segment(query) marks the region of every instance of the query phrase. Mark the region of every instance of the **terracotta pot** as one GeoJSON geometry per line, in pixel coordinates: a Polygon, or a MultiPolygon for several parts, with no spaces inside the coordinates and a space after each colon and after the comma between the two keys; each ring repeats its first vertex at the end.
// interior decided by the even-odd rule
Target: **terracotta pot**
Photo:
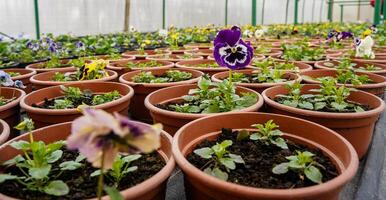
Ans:
{"type": "MultiPolygon", "coordinates": [[[[202,72],[190,69],[178,69],[176,70],[192,73],[192,78],[189,80],[176,82],[166,83],[136,83],[132,81],[132,77],[142,72],[138,71],[129,72],[123,75],[119,79],[119,81],[132,87],[134,90],[135,95],[131,101],[129,110],[131,117],[142,121],[149,122],[153,122],[148,109],[144,106],[144,101],[147,95],[157,90],[168,87],[173,86],[179,85],[196,83],[203,74],[202,72]]],[[[152,69],[144,71],[149,71],[156,75],[163,75],[166,71],[171,69],[152,69]]]]}
{"type": "Polygon", "coordinates": [[[199,48],[191,47],[180,47],[177,49],[167,48],[163,49],[170,52],[173,54],[184,54],[185,51],[197,51],[198,49],[199,48]]]}
{"type": "Polygon", "coordinates": [[[16,72],[21,74],[18,76],[11,77],[12,80],[14,81],[18,80],[22,81],[24,86],[27,88],[23,89],[26,93],[30,93],[32,90],[32,84],[31,84],[29,79],[38,72],[34,71],[36,70],[27,69],[15,68],[11,68],[10,69],[6,69],[2,70],[5,71],[7,73],[12,72],[16,72]]]}
{"type": "MultiPolygon", "coordinates": [[[[277,103],[272,99],[279,94],[287,94],[288,90],[283,86],[277,86],[265,90],[262,94],[266,103],[267,103],[268,111],[306,119],[327,127],[333,129],[348,140],[355,148],[358,154],[359,158],[362,158],[366,153],[371,141],[375,123],[385,107],[383,100],[372,94],[361,91],[353,91],[348,98],[348,100],[369,106],[371,110],[358,113],[338,113],[314,111],[296,108],[277,103]]],[[[304,94],[313,93],[308,90],[320,88],[320,85],[307,84],[303,86],[301,93],[304,94]]]]}
{"type": "MultiPolygon", "coordinates": [[[[252,89],[257,92],[261,93],[266,89],[274,86],[281,85],[285,85],[292,82],[299,81],[299,83],[302,79],[300,75],[294,73],[288,72],[287,72],[282,76],[287,79],[288,79],[288,81],[277,83],[235,83],[236,85],[252,89]]],[[[217,73],[212,76],[212,80],[215,82],[221,82],[225,79],[229,77],[229,72],[220,72],[218,73],[217,73]]],[[[245,70],[238,70],[237,73],[241,73],[250,75],[254,72],[256,72],[256,70],[252,69],[247,69],[245,70]]]]}
{"type": "MultiPolygon", "coordinates": [[[[254,61],[260,61],[265,59],[266,57],[264,55],[260,54],[254,54],[252,63],[254,61]]],[[[215,60],[213,56],[213,55],[209,56],[206,58],[210,60],[215,60]]]]}
{"type": "Polygon", "coordinates": [[[10,99],[14,96],[16,98],[12,101],[2,106],[0,106],[0,119],[4,120],[11,128],[12,126],[10,138],[11,136],[11,138],[15,137],[18,133],[19,132],[15,129],[12,128],[17,125],[19,123],[20,119],[20,108],[19,103],[20,101],[26,94],[23,90],[15,88],[7,87],[0,87],[0,96],[4,97],[6,99],[10,99]]]}
{"type": "Polygon", "coordinates": [[[226,199],[227,200],[252,200],[256,199],[263,200],[291,200],[295,199],[310,200],[338,200],[340,192],[347,183],[354,177],[358,167],[359,162],[355,151],[348,141],[333,131],[318,124],[304,120],[288,116],[264,113],[226,113],[222,114],[198,119],[182,127],[176,134],[173,139],[173,154],[178,165],[184,173],[185,181],[185,187],[188,199],[197,200],[205,199],[216,200],[226,199]],[[250,129],[252,124],[263,123],[271,119],[280,126],[280,130],[284,132],[284,137],[300,144],[319,149],[332,160],[339,172],[339,175],[330,181],[317,185],[303,188],[285,189],[274,189],[250,187],[220,180],[205,173],[191,164],[185,157],[192,152],[196,145],[206,139],[216,139],[222,128],[243,129],[250,129]]]}
{"type": "MultiPolygon", "coordinates": [[[[71,71],[76,69],[76,67],[72,66],[61,67],[51,68],[45,68],[45,66],[46,62],[37,62],[39,63],[34,63],[26,66],[26,69],[34,70],[38,73],[49,72],[53,71],[58,72],[64,72],[71,71]]],[[[71,60],[67,59],[64,59],[60,61],[63,64],[67,63],[71,60]]]]}
{"type": "Polygon", "coordinates": [[[209,49],[199,49],[197,50],[188,50],[184,52],[185,54],[190,55],[197,55],[205,57],[203,58],[208,58],[206,57],[213,55],[213,50],[209,49]]]}
{"type": "MultiPolygon", "coordinates": [[[[164,159],[166,164],[160,171],[150,178],[130,188],[120,191],[125,200],[134,200],[138,199],[145,200],[163,200],[165,196],[166,190],[166,186],[167,180],[173,171],[175,166],[175,162],[173,156],[172,158],[171,136],[167,133],[163,131],[161,135],[161,147],[157,151],[164,159]]],[[[64,140],[70,135],[71,131],[71,122],[67,122],[38,129],[32,132],[35,140],[39,141],[43,141],[46,143],[51,143],[60,140],[64,140]]],[[[21,153],[8,145],[12,142],[19,140],[24,140],[29,141],[28,134],[24,134],[10,141],[5,144],[0,146],[0,162],[4,162],[21,153]]],[[[0,199],[5,200],[16,200],[14,198],[0,194],[0,199]]],[[[106,200],[111,199],[105,195],[102,200],[106,200]]],[[[96,198],[92,199],[96,200],[96,198]]]]}
{"type": "Polygon", "coordinates": [[[155,61],[160,65],[156,67],[140,68],[129,68],[127,67],[127,63],[131,62],[134,63],[143,63],[152,62],[148,60],[134,60],[132,61],[114,61],[109,63],[106,68],[117,72],[119,77],[125,73],[132,71],[140,70],[157,69],[166,69],[171,68],[175,65],[174,64],[173,62],[165,61],[155,61]]]}
{"type": "MultiPolygon", "coordinates": [[[[292,61],[293,60],[287,62],[301,63],[310,64],[308,65],[314,66],[315,63],[319,61],[292,61]]],[[[277,61],[282,61],[280,62],[287,61],[283,59],[282,60],[281,55],[277,56],[272,56],[272,60],[273,59],[277,61]]],[[[323,60],[318,60],[321,61],[327,60],[326,59],[327,57],[325,55],[323,60]]]]}
{"type": "Polygon", "coordinates": [[[205,73],[211,76],[218,72],[227,71],[228,69],[224,67],[219,66],[216,68],[211,68],[197,67],[197,65],[202,64],[212,64],[217,62],[213,60],[202,59],[202,60],[184,61],[177,62],[176,65],[177,68],[188,69],[192,69],[200,71],[205,73]]]}
{"type": "Polygon", "coordinates": [[[386,55],[379,54],[375,54],[375,58],[373,59],[369,59],[355,58],[351,59],[354,61],[365,62],[363,63],[374,64],[378,63],[381,64],[386,64],[386,55]]]}
{"type": "MultiPolygon", "coordinates": [[[[340,63],[340,61],[336,60],[332,60],[328,61],[320,61],[315,63],[315,68],[320,69],[329,69],[336,70],[335,66],[337,67],[340,63]],[[334,67],[328,66],[327,67],[326,63],[330,63],[334,64],[334,67]]],[[[369,65],[373,65],[381,68],[383,69],[371,71],[364,71],[364,72],[376,74],[384,76],[386,76],[386,66],[385,64],[373,63],[369,65]]],[[[357,65],[353,68],[365,67],[370,63],[359,62],[357,61],[351,61],[357,65]]]]}
{"type": "Polygon", "coordinates": [[[184,46],[184,47],[189,48],[193,48],[204,49],[208,49],[214,46],[213,45],[212,43],[190,43],[185,45],[184,46]]]}
{"type": "Polygon", "coordinates": [[[7,141],[10,135],[10,128],[8,124],[3,120],[0,119],[0,145],[7,141]]]}
{"type": "MultiPolygon", "coordinates": [[[[311,65],[309,64],[304,63],[300,62],[292,62],[298,69],[299,70],[282,70],[288,72],[297,73],[307,71],[309,71],[313,69],[311,65]]],[[[261,68],[259,68],[254,66],[252,62],[252,65],[247,66],[246,68],[253,69],[257,69],[257,70],[261,68]]],[[[282,60],[274,60],[277,62],[281,62],[292,63],[290,62],[289,62],[282,60]]]]}
{"type": "Polygon", "coordinates": [[[163,56],[156,55],[152,56],[147,56],[146,59],[149,60],[164,61],[177,62],[182,61],[199,60],[203,59],[203,57],[201,56],[195,55],[191,57],[193,58],[183,59],[185,58],[180,58],[181,55],[171,54],[173,55],[168,55],[170,56],[166,58],[163,56]]]}
{"type": "MultiPolygon", "coordinates": [[[[170,87],[161,89],[151,93],[145,99],[145,105],[149,110],[154,121],[162,123],[165,131],[166,131],[172,135],[182,126],[196,119],[201,118],[206,116],[215,115],[219,113],[211,114],[196,114],[175,112],[162,109],[155,106],[155,105],[164,103],[169,102],[182,101],[182,96],[187,95],[190,89],[198,88],[196,84],[190,84],[188,85],[183,85],[170,87]]],[[[263,100],[260,94],[251,89],[240,87],[236,87],[236,93],[239,94],[248,92],[257,94],[258,100],[254,105],[240,110],[230,111],[231,112],[253,112],[257,111],[261,108],[263,104],[263,100]]]]}
{"type": "MultiPolygon", "coordinates": [[[[364,75],[369,76],[367,77],[375,83],[363,84],[359,85],[347,84],[336,84],[340,86],[346,85],[348,87],[350,87],[355,88],[378,96],[382,98],[384,94],[386,86],[386,77],[374,74],[362,72],[355,72],[355,74],[360,75],[364,75]]],[[[301,75],[305,83],[307,83],[320,84],[321,82],[315,79],[317,78],[330,76],[331,77],[336,77],[337,75],[337,71],[335,70],[320,69],[318,70],[314,70],[301,73],[301,75]]]]}
{"type": "Polygon", "coordinates": [[[135,56],[128,56],[124,57],[122,56],[121,58],[115,59],[111,59],[111,56],[109,55],[96,55],[98,56],[94,56],[87,58],[86,59],[87,62],[91,62],[91,61],[100,59],[108,61],[108,63],[113,62],[126,61],[135,60],[135,56]]]}
{"type": "MultiPolygon", "coordinates": [[[[80,116],[81,114],[78,109],[48,109],[38,108],[31,106],[34,104],[39,104],[44,102],[44,99],[51,99],[63,96],[60,86],[53,86],[46,88],[42,89],[33,92],[24,97],[20,102],[20,106],[25,110],[28,115],[35,123],[35,127],[42,127],[58,123],[66,122],[71,121],[80,116]]],[[[88,83],[78,83],[68,84],[65,86],[77,87],[81,89],[82,91],[86,89],[90,90],[94,93],[105,93],[110,92],[116,90],[120,93],[122,97],[116,100],[106,103],[98,105],[93,107],[98,109],[102,109],[108,112],[112,113],[117,112],[123,115],[127,116],[128,112],[129,103],[134,94],[134,90],[129,86],[120,83],[108,82],[90,82],[88,83]]]]}
{"type": "Polygon", "coordinates": [[[60,85],[76,83],[88,83],[101,82],[116,81],[118,77],[118,74],[114,71],[110,70],[106,70],[106,71],[109,75],[110,76],[99,79],[90,80],[74,81],[67,81],[63,82],[59,81],[52,81],[52,77],[54,76],[56,72],[47,72],[35,75],[30,78],[30,82],[31,82],[35,90],[41,89],[46,87],[60,85]]]}
{"type": "Polygon", "coordinates": [[[168,51],[158,52],[154,51],[156,50],[144,50],[145,54],[141,54],[140,51],[127,51],[121,54],[124,57],[130,57],[134,56],[136,60],[144,60],[147,56],[152,55],[163,55],[170,54],[172,53],[168,51]]]}

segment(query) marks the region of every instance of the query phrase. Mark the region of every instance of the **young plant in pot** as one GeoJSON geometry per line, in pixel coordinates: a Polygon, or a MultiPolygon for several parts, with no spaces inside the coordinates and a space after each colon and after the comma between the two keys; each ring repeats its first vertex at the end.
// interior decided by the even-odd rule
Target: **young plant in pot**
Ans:
{"type": "Polygon", "coordinates": [[[73,71],[65,72],[47,72],[35,75],[31,77],[30,81],[34,85],[35,89],[40,89],[46,87],[71,83],[79,83],[100,82],[111,81],[116,80],[118,76],[117,73],[111,70],[106,70],[107,61],[101,60],[97,60],[89,63],[86,62],[82,67],[77,70],[73,71]]]}
{"type": "Polygon", "coordinates": [[[301,73],[301,75],[306,83],[320,83],[325,79],[334,79],[338,85],[344,85],[351,88],[356,88],[360,90],[368,92],[378,96],[382,98],[384,94],[386,85],[386,77],[370,73],[360,72],[356,72],[353,70],[340,70],[342,69],[334,70],[320,69],[301,73]]]}
{"type": "Polygon", "coordinates": [[[282,45],[283,53],[281,56],[277,56],[273,57],[276,58],[288,61],[297,62],[302,62],[307,64],[314,65],[315,61],[325,60],[326,58],[325,52],[323,48],[314,47],[310,47],[309,45],[305,43],[300,41],[301,42],[295,42],[295,44],[284,44],[282,45]]]}
{"type": "MultiPolygon", "coordinates": [[[[265,67],[260,70],[247,69],[245,70],[239,70],[233,73],[232,77],[232,81],[236,83],[236,85],[249,88],[254,90],[260,93],[267,88],[288,83],[298,81],[299,83],[302,79],[300,75],[275,69],[270,69],[267,67],[265,67]]],[[[228,75],[227,72],[221,72],[212,76],[212,80],[216,82],[220,82],[223,80],[228,79],[228,75]]]]}
{"type": "Polygon", "coordinates": [[[132,121],[118,114],[112,115],[101,110],[83,109],[83,115],[72,122],[64,123],[51,126],[33,131],[33,122],[29,119],[25,120],[15,128],[29,131],[28,133],[17,138],[0,147],[2,165],[0,199],[97,199],[105,199],[104,195],[108,195],[113,199],[159,199],[165,196],[165,188],[167,179],[174,168],[174,161],[171,155],[171,138],[167,133],[162,131],[162,125],[148,125],[143,123],[132,121]],[[23,191],[17,193],[13,191],[23,191]]]}
{"type": "MultiPolygon", "coordinates": [[[[19,80],[13,81],[10,75],[4,71],[0,70],[0,119],[4,120],[10,126],[14,126],[18,123],[20,116],[20,108],[19,103],[26,94],[23,89],[27,88],[23,84],[23,82],[19,80]]],[[[18,133],[16,130],[12,130],[10,137],[15,137],[18,133]]]]}
{"type": "Polygon", "coordinates": [[[173,138],[173,154],[178,165],[184,173],[187,196],[191,199],[228,199],[232,200],[241,199],[262,199],[271,200],[300,199],[315,200],[338,199],[341,190],[355,175],[359,163],[357,155],[354,149],[347,140],[330,129],[312,122],[288,116],[264,113],[244,113],[226,113],[198,119],[182,127],[173,138]]]}
{"type": "Polygon", "coordinates": [[[336,131],[348,140],[355,148],[360,158],[364,156],[371,141],[375,123],[380,114],[384,110],[385,104],[382,99],[372,94],[343,86],[336,86],[334,79],[325,79],[321,81],[321,85],[317,85],[309,84],[303,85],[296,83],[284,86],[278,86],[267,89],[262,94],[270,112],[284,114],[303,118],[323,125],[336,131]]]}
{"type": "Polygon", "coordinates": [[[147,60],[164,61],[176,62],[183,61],[201,60],[203,59],[203,57],[198,55],[194,55],[180,54],[166,54],[164,55],[151,55],[146,57],[147,60]]]}
{"type": "Polygon", "coordinates": [[[153,50],[146,50],[146,48],[150,45],[152,41],[150,40],[142,40],[144,41],[140,42],[140,45],[138,49],[134,51],[129,51],[122,53],[122,56],[125,57],[134,56],[136,60],[144,60],[147,56],[152,55],[160,55],[171,54],[171,52],[170,51],[157,49],[153,50]]]}
{"type": "Polygon", "coordinates": [[[266,68],[280,70],[280,71],[296,73],[313,70],[312,69],[312,66],[308,64],[299,62],[287,62],[285,61],[283,62],[270,58],[259,61],[253,61],[251,65],[246,68],[257,69],[262,69],[266,68]]]}
{"type": "Polygon", "coordinates": [[[210,76],[214,75],[216,73],[220,72],[227,71],[227,69],[223,67],[219,66],[215,60],[211,60],[203,59],[204,60],[185,61],[181,61],[176,63],[176,67],[178,68],[187,69],[192,69],[197,70],[209,75],[210,76]]]}
{"type": "Polygon", "coordinates": [[[256,111],[262,106],[263,102],[259,94],[252,90],[241,87],[236,87],[232,81],[232,69],[241,69],[248,65],[253,56],[253,49],[249,44],[245,44],[241,39],[241,32],[239,27],[234,27],[230,30],[224,30],[218,33],[214,43],[215,44],[214,55],[218,64],[229,68],[229,79],[219,83],[213,83],[206,77],[200,79],[197,85],[192,84],[169,87],[154,92],[148,95],[145,100],[145,106],[149,109],[154,121],[161,122],[169,133],[174,134],[179,127],[193,120],[206,116],[224,112],[250,111],[256,111]],[[229,53],[223,54],[220,52],[227,52],[229,53]]]}
{"type": "Polygon", "coordinates": [[[196,83],[203,74],[203,73],[195,70],[187,69],[151,69],[149,70],[128,72],[120,77],[119,81],[132,87],[134,90],[135,95],[134,95],[129,107],[129,111],[132,118],[138,119],[142,121],[151,122],[152,120],[148,110],[144,105],[144,101],[147,95],[153,92],[163,88],[179,85],[196,83]]]}
{"type": "Polygon", "coordinates": [[[42,89],[31,93],[21,100],[20,106],[25,109],[27,114],[35,121],[37,127],[41,127],[53,124],[71,121],[80,116],[78,108],[87,106],[105,110],[109,112],[117,112],[123,115],[127,115],[128,108],[130,103],[130,99],[133,97],[134,93],[133,89],[129,86],[120,83],[106,82],[101,82],[99,83],[83,83],[55,86],[42,89]]]}
{"type": "Polygon", "coordinates": [[[111,62],[107,65],[107,69],[109,69],[117,72],[119,77],[120,76],[131,71],[141,70],[156,69],[168,69],[173,67],[174,63],[173,62],[165,61],[145,60],[134,60],[132,61],[121,61],[111,62]]]}

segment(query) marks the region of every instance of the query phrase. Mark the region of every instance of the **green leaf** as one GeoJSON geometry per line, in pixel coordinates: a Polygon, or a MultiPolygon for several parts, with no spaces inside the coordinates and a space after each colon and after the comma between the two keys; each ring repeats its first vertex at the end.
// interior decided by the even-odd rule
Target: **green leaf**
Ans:
{"type": "Polygon", "coordinates": [[[304,165],[299,163],[297,160],[295,161],[291,161],[289,162],[289,166],[288,167],[292,169],[300,169],[304,168],[304,165]]]}
{"type": "Polygon", "coordinates": [[[74,161],[68,161],[61,163],[59,166],[61,170],[75,170],[82,166],[82,164],[74,161]]]}
{"type": "Polygon", "coordinates": [[[123,196],[119,193],[121,192],[116,189],[118,188],[112,187],[105,187],[104,189],[111,199],[112,200],[124,200],[123,196]]]}
{"type": "Polygon", "coordinates": [[[226,168],[231,169],[232,169],[232,170],[236,168],[236,166],[234,160],[231,158],[221,158],[220,157],[219,162],[225,166],[226,168]]]}
{"type": "Polygon", "coordinates": [[[101,170],[96,170],[89,175],[92,177],[99,176],[101,174],[101,170]]]}
{"type": "Polygon", "coordinates": [[[44,165],[46,166],[31,168],[29,170],[29,175],[33,177],[31,178],[38,179],[42,179],[47,177],[50,172],[51,168],[51,165],[44,165]]]}
{"type": "Polygon", "coordinates": [[[332,107],[339,111],[340,111],[344,110],[347,106],[347,104],[340,104],[336,102],[332,102],[331,105],[332,107]]]}
{"type": "Polygon", "coordinates": [[[310,166],[306,168],[305,168],[304,172],[307,178],[312,181],[319,184],[322,183],[322,175],[318,168],[315,167],[311,165],[312,166],[310,166]]]}
{"type": "Polygon", "coordinates": [[[135,171],[139,168],[137,166],[133,166],[128,168],[124,171],[123,170],[123,174],[124,174],[135,171]]]}
{"type": "Polygon", "coordinates": [[[289,163],[288,162],[286,163],[282,163],[275,166],[272,170],[273,173],[276,174],[284,174],[288,172],[289,163]]]}
{"type": "Polygon", "coordinates": [[[69,189],[67,185],[63,181],[59,180],[54,180],[56,181],[51,181],[49,184],[44,187],[44,192],[51,195],[57,196],[61,196],[65,195],[69,193],[69,189]]]}
{"type": "Polygon", "coordinates": [[[75,162],[79,162],[83,161],[86,157],[84,155],[80,154],[76,157],[75,162]]]}
{"type": "Polygon", "coordinates": [[[239,163],[245,163],[241,156],[240,155],[232,154],[228,153],[230,154],[228,154],[230,158],[232,158],[234,162],[239,163]]]}
{"type": "Polygon", "coordinates": [[[201,111],[201,109],[197,106],[189,106],[188,111],[190,113],[200,113],[201,111]]]}
{"type": "Polygon", "coordinates": [[[4,162],[2,165],[11,166],[17,164],[15,163],[19,163],[25,160],[21,155],[18,155],[13,158],[4,162]]]}
{"type": "Polygon", "coordinates": [[[281,138],[277,138],[273,141],[271,141],[272,143],[279,147],[283,149],[288,149],[288,147],[286,143],[285,139],[281,138]]]}
{"type": "Polygon", "coordinates": [[[224,141],[220,143],[220,146],[225,149],[226,148],[232,145],[233,144],[232,140],[224,140],[224,141]]]}
{"type": "Polygon", "coordinates": [[[257,133],[253,133],[255,134],[251,134],[250,137],[251,140],[257,140],[261,139],[261,135],[257,133]]]}
{"type": "Polygon", "coordinates": [[[237,141],[240,141],[245,139],[248,138],[249,134],[250,133],[246,130],[242,130],[238,131],[237,137],[237,141]]]}
{"type": "Polygon", "coordinates": [[[131,163],[131,162],[136,160],[142,157],[142,156],[138,154],[133,154],[135,155],[131,155],[123,157],[122,160],[126,163],[131,163]]]}
{"type": "Polygon", "coordinates": [[[324,108],[326,105],[326,103],[324,102],[316,102],[314,105],[314,109],[316,110],[320,110],[324,108]]]}
{"type": "Polygon", "coordinates": [[[2,183],[8,180],[14,180],[19,178],[19,177],[14,175],[8,174],[0,174],[0,183],[2,183]]]}
{"type": "Polygon", "coordinates": [[[212,149],[207,147],[205,147],[203,148],[194,150],[194,153],[198,155],[203,158],[207,159],[211,158],[213,153],[214,153],[212,149]]]}
{"type": "Polygon", "coordinates": [[[354,110],[356,111],[354,112],[364,112],[365,110],[360,106],[355,106],[354,110]]]}
{"type": "Polygon", "coordinates": [[[57,150],[51,153],[51,154],[46,157],[48,158],[46,158],[48,163],[53,163],[60,159],[62,157],[63,153],[63,151],[61,150],[57,150]]]}
{"type": "Polygon", "coordinates": [[[26,141],[20,140],[18,141],[13,142],[9,145],[12,147],[18,150],[28,150],[30,147],[30,143],[26,141]]]}
{"type": "Polygon", "coordinates": [[[213,170],[209,167],[207,168],[203,171],[209,175],[213,176],[219,179],[226,181],[228,179],[228,175],[227,173],[222,171],[218,168],[214,168],[213,170]]]}
{"type": "Polygon", "coordinates": [[[313,110],[314,108],[313,104],[309,102],[300,102],[298,105],[299,107],[304,109],[313,110]]]}

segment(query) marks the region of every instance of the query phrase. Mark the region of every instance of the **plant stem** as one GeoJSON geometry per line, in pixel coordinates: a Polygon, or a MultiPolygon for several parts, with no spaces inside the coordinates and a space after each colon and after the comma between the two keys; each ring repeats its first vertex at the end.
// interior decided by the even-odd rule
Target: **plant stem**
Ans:
{"type": "Polygon", "coordinates": [[[103,189],[104,169],[104,160],[105,152],[103,148],[102,150],[101,166],[100,170],[101,172],[99,176],[98,183],[98,190],[97,192],[98,200],[101,200],[102,196],[103,189]]]}
{"type": "Polygon", "coordinates": [[[232,71],[233,70],[229,69],[229,78],[228,78],[230,83],[232,83],[232,71]]]}
{"type": "Polygon", "coordinates": [[[29,135],[30,143],[33,143],[34,141],[33,135],[31,130],[30,129],[28,133],[29,135]]]}

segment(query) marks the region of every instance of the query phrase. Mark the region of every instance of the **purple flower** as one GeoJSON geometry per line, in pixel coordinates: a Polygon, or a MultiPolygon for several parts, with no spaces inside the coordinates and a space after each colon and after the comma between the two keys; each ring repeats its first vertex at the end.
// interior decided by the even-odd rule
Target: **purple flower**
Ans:
{"type": "Polygon", "coordinates": [[[213,55],[217,63],[222,66],[229,68],[233,70],[235,69],[239,69],[243,68],[249,64],[253,57],[253,49],[248,42],[247,45],[241,38],[241,29],[236,26],[229,30],[223,30],[218,33],[214,41],[214,50],[213,55]]]}
{"type": "Polygon", "coordinates": [[[16,80],[14,83],[14,86],[17,88],[24,89],[27,87],[25,86],[24,86],[23,82],[19,80],[16,80]]]}
{"type": "Polygon", "coordinates": [[[361,39],[358,37],[357,36],[354,40],[355,46],[359,46],[361,43],[361,39]]]}
{"type": "Polygon", "coordinates": [[[339,34],[336,30],[332,30],[328,33],[327,37],[327,40],[335,37],[339,34]]]}
{"type": "Polygon", "coordinates": [[[77,42],[76,42],[75,46],[77,46],[75,47],[79,49],[84,47],[84,43],[80,41],[79,41],[77,42]]]}
{"type": "Polygon", "coordinates": [[[352,37],[354,37],[353,33],[349,32],[342,31],[344,32],[340,32],[338,36],[339,37],[342,39],[354,38],[352,37]]]}
{"type": "Polygon", "coordinates": [[[12,77],[7,73],[1,70],[0,71],[0,86],[2,86],[9,87],[14,85],[14,81],[10,78],[12,77]]]}
{"type": "Polygon", "coordinates": [[[377,25],[373,25],[368,28],[373,32],[371,33],[376,34],[378,31],[377,27],[375,26],[377,25]]]}
{"type": "Polygon", "coordinates": [[[3,41],[4,38],[1,34],[0,37],[0,42],[3,41]]]}
{"type": "Polygon", "coordinates": [[[56,53],[57,51],[57,47],[59,47],[55,44],[57,43],[52,42],[54,43],[51,43],[48,49],[51,53],[56,53]]]}

